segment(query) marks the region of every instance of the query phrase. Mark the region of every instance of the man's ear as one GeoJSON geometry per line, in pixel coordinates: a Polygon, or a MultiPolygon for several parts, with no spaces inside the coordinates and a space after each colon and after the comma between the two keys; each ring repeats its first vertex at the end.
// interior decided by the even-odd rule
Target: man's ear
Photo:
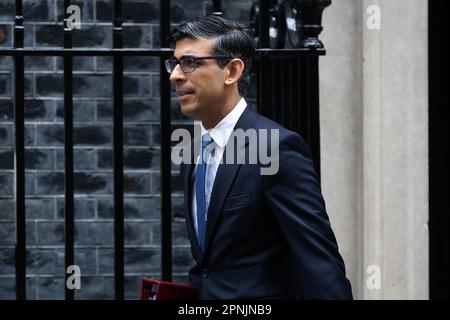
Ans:
{"type": "Polygon", "coordinates": [[[228,69],[228,73],[225,79],[225,84],[230,85],[238,81],[241,77],[244,70],[244,63],[241,59],[236,58],[232,60],[227,64],[226,68],[228,69]]]}

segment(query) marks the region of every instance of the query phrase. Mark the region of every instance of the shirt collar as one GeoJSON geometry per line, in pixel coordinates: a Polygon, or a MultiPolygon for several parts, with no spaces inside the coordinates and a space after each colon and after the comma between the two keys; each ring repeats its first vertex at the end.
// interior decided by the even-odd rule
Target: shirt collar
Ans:
{"type": "Polygon", "coordinates": [[[214,141],[219,147],[223,148],[225,147],[232,132],[234,128],[240,117],[246,108],[247,104],[244,98],[241,98],[237,105],[233,109],[213,128],[209,130],[205,129],[201,123],[201,136],[203,137],[204,134],[209,133],[211,137],[214,141]]]}

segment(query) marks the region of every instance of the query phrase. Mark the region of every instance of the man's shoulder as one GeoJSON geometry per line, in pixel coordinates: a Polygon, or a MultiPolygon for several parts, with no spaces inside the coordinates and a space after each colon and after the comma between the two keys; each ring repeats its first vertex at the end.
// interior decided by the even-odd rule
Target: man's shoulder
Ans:
{"type": "Polygon", "coordinates": [[[259,129],[273,130],[277,130],[280,142],[289,139],[287,140],[293,139],[298,141],[296,142],[304,143],[303,139],[299,133],[293,131],[288,129],[279,123],[263,115],[253,109],[250,111],[256,113],[256,119],[254,125],[254,129],[261,130],[259,129]]]}

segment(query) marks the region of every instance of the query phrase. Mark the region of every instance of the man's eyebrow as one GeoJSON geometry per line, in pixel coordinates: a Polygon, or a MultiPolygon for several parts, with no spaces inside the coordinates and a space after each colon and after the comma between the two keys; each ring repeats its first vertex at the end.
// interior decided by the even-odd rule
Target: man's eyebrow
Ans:
{"type": "Polygon", "coordinates": [[[185,57],[195,57],[195,56],[191,54],[186,54],[188,55],[183,55],[178,58],[177,56],[173,55],[173,57],[177,59],[178,60],[179,60],[185,57]]]}

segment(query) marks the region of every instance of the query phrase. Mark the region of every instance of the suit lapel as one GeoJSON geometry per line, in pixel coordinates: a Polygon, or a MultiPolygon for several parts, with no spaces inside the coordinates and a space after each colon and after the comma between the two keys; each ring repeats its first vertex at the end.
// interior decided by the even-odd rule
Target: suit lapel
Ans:
{"type": "MultiPolygon", "coordinates": [[[[214,182],[208,209],[207,220],[205,244],[205,252],[207,252],[211,242],[216,224],[222,210],[222,207],[241,165],[236,163],[236,161],[232,164],[221,163],[218,168],[214,182]]],[[[254,123],[256,119],[257,113],[247,106],[236,124],[234,129],[243,129],[244,131],[250,128],[254,127],[254,123]]],[[[234,155],[239,154],[235,151],[239,148],[244,149],[248,143],[239,146],[234,143],[234,135],[232,133],[223,153],[223,157],[225,157],[228,148],[233,147],[235,152],[234,155]]]]}
{"type": "Polygon", "coordinates": [[[195,167],[195,163],[194,159],[196,159],[195,154],[196,147],[199,143],[199,138],[194,138],[191,143],[190,147],[191,157],[191,161],[187,164],[182,164],[181,166],[183,183],[185,212],[186,213],[187,229],[189,237],[191,240],[194,256],[198,263],[200,263],[202,259],[202,252],[195,232],[193,219],[192,214],[192,209],[191,198],[192,200],[193,171],[195,167]]]}

